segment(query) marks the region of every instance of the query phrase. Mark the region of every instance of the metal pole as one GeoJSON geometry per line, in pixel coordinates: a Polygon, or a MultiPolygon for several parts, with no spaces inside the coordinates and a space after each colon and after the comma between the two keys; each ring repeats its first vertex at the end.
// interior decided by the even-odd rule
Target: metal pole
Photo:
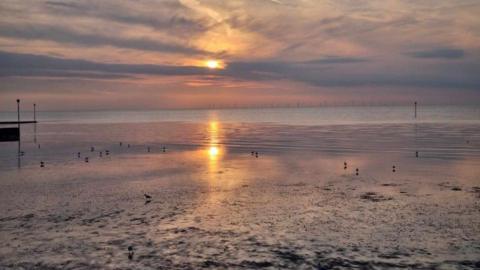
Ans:
{"type": "Polygon", "coordinates": [[[417,116],[417,103],[415,100],[414,105],[415,109],[414,110],[414,117],[416,120],[417,116]]]}
{"type": "Polygon", "coordinates": [[[19,137],[18,140],[18,150],[17,157],[18,167],[19,169],[21,165],[20,161],[21,143],[20,123],[20,99],[17,99],[17,117],[18,123],[17,121],[19,137]]]}
{"type": "Polygon", "coordinates": [[[36,104],[35,103],[33,104],[34,110],[34,122],[36,122],[36,104]]]}
{"type": "Polygon", "coordinates": [[[20,128],[20,104],[19,106],[20,102],[20,99],[15,100],[17,101],[17,118],[18,122],[17,122],[19,130],[20,128]]]}

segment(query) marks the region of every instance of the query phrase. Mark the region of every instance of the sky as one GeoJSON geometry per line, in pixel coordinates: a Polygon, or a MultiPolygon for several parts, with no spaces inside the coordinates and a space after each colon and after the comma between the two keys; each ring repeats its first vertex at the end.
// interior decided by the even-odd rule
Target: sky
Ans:
{"type": "Polygon", "coordinates": [[[476,0],[296,0],[135,0],[29,1],[1,0],[0,5],[0,110],[14,110],[17,97],[25,104],[37,103],[43,110],[93,110],[232,107],[265,106],[385,105],[408,104],[417,101],[422,104],[480,104],[480,1],[476,0]]]}

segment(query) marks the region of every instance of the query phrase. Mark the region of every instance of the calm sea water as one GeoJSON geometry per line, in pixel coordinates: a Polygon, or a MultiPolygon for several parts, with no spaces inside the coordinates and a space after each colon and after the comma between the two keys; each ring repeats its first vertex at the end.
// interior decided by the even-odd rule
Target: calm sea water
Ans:
{"type": "MultiPolygon", "coordinates": [[[[273,123],[295,125],[320,125],[343,124],[378,123],[420,123],[424,122],[445,123],[480,123],[480,106],[419,106],[415,120],[413,106],[401,106],[379,107],[332,107],[310,108],[282,108],[248,109],[200,110],[169,110],[147,111],[100,111],[78,112],[38,112],[38,120],[43,122],[78,123],[130,123],[176,121],[183,121],[204,123],[215,119],[222,122],[245,123],[273,123]]],[[[0,112],[0,121],[9,121],[17,119],[16,112],[0,112]]],[[[21,120],[33,120],[33,112],[21,112],[21,120]]]]}
{"type": "MultiPolygon", "coordinates": [[[[423,158],[447,159],[451,158],[480,157],[479,141],[480,131],[480,108],[472,106],[423,106],[418,109],[417,118],[414,118],[413,107],[344,107],[220,110],[185,110],[139,111],[63,112],[38,112],[39,125],[22,125],[22,151],[33,152],[30,156],[37,154],[50,155],[48,159],[63,158],[62,154],[77,152],[75,148],[104,147],[115,145],[121,141],[135,145],[149,146],[155,148],[167,145],[171,148],[192,148],[205,147],[214,144],[235,151],[287,152],[292,151],[340,153],[394,153],[412,156],[419,150],[423,158]],[[38,144],[48,146],[38,152],[38,144]]],[[[15,166],[17,147],[15,143],[1,143],[0,159],[4,160],[3,166],[15,166]]],[[[14,120],[14,113],[0,113],[0,120],[14,120]]],[[[32,118],[30,112],[24,112],[20,118],[26,120],[32,118]]],[[[28,164],[29,156],[23,158],[24,164],[28,164]]]]}

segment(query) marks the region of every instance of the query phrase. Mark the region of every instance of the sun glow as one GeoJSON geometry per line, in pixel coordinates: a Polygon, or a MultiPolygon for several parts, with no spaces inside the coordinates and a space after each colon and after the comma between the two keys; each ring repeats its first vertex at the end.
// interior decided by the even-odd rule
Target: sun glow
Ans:
{"type": "Polygon", "coordinates": [[[219,153],[219,151],[218,147],[214,146],[213,146],[209,148],[209,156],[212,158],[216,157],[219,153]]]}
{"type": "Polygon", "coordinates": [[[214,69],[221,68],[220,62],[216,60],[210,60],[206,61],[206,66],[211,69],[214,69]]]}
{"type": "Polygon", "coordinates": [[[208,130],[209,136],[209,145],[210,143],[209,148],[207,148],[208,155],[211,162],[216,162],[217,158],[220,154],[220,149],[218,144],[219,142],[219,133],[218,135],[219,130],[218,126],[218,122],[214,121],[210,121],[209,124],[208,130]]]}

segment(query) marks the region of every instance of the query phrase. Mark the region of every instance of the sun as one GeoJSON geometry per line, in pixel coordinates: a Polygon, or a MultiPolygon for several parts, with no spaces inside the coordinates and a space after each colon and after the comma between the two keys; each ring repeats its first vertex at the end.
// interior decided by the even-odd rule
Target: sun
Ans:
{"type": "Polygon", "coordinates": [[[220,68],[220,64],[219,61],[215,60],[209,60],[207,61],[206,62],[206,66],[211,69],[215,69],[220,68]]]}

